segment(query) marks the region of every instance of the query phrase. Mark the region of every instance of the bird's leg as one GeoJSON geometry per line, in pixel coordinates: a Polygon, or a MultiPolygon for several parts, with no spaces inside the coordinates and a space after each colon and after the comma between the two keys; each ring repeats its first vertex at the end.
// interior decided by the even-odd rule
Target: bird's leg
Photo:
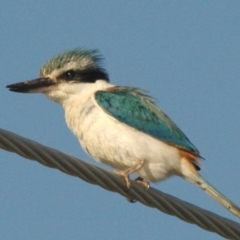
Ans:
{"type": "Polygon", "coordinates": [[[120,171],[116,171],[116,175],[117,174],[123,178],[125,180],[127,188],[129,189],[130,188],[130,184],[129,175],[135,172],[141,168],[143,166],[144,162],[143,160],[138,160],[136,163],[136,164],[129,168],[125,170],[120,171]]]}
{"type": "Polygon", "coordinates": [[[147,180],[146,182],[142,177],[138,177],[134,180],[136,181],[140,184],[146,189],[144,190],[148,190],[150,186],[150,184],[147,180]]]}

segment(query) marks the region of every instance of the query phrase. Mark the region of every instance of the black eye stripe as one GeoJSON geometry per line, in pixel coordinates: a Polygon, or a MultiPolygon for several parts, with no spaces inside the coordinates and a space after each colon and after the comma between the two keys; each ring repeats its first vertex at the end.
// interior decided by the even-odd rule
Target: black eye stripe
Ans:
{"type": "Polygon", "coordinates": [[[84,70],[80,72],[79,73],[80,81],[83,82],[87,82],[92,83],[96,82],[96,81],[101,79],[104,80],[109,81],[109,79],[108,75],[104,70],[100,69],[86,69],[88,70],[84,70]]]}
{"type": "Polygon", "coordinates": [[[104,80],[109,81],[108,75],[104,70],[100,69],[89,69],[85,70],[69,70],[65,72],[59,76],[59,79],[67,81],[82,82],[87,82],[91,83],[95,82],[100,79],[104,80]]]}

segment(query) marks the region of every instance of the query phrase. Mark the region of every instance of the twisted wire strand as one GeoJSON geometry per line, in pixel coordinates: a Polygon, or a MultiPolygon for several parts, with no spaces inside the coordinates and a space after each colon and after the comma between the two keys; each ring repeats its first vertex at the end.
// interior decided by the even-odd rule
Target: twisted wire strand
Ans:
{"type": "Polygon", "coordinates": [[[46,166],[57,169],[70,175],[78,177],[87,182],[93,184],[98,185],[107,190],[118,193],[129,199],[134,199],[149,207],[155,208],[167,214],[173,215],[189,223],[195,224],[204,229],[218,234],[229,239],[240,239],[240,224],[198,207],[150,187],[147,191],[138,183],[134,181],[131,181],[131,188],[127,190],[123,180],[117,175],[112,172],[102,169],[92,164],[84,162],[84,161],[73,156],[68,155],[52,148],[43,145],[31,140],[2,129],[0,129],[0,148],[16,153],[25,158],[37,161],[46,166]]]}

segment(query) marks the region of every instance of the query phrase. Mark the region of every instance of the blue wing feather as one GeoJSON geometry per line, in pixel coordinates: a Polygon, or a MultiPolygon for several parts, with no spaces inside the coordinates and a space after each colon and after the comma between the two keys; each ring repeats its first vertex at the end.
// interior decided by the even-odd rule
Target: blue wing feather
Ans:
{"type": "Polygon", "coordinates": [[[105,90],[97,91],[95,94],[95,98],[100,107],[109,114],[114,117],[121,122],[126,124],[160,140],[196,155],[199,156],[199,152],[186,136],[167,115],[158,108],[154,103],[153,99],[147,95],[141,90],[136,88],[124,87],[113,87],[105,90]]]}

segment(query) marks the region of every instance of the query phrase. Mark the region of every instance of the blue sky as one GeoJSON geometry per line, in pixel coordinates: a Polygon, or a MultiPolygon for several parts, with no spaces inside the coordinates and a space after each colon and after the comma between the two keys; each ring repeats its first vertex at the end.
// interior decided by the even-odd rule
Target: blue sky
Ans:
{"type": "MultiPolygon", "coordinates": [[[[158,105],[172,118],[198,148],[204,158],[201,174],[233,201],[240,204],[239,172],[240,166],[240,150],[239,146],[240,126],[239,96],[240,92],[240,24],[240,3],[236,1],[153,1],[69,1],[11,1],[1,0],[0,5],[0,46],[1,50],[0,65],[0,97],[1,101],[0,114],[0,127],[81,158],[105,168],[102,164],[97,163],[85,154],[80,147],[77,140],[68,129],[65,123],[63,109],[40,94],[13,94],[4,87],[10,83],[36,78],[40,67],[51,57],[62,51],[78,47],[98,48],[105,59],[105,65],[113,84],[135,86],[146,89],[158,101],[158,105]]],[[[15,154],[0,150],[0,239],[12,240],[45,239],[154,239],[200,239],[221,239],[218,235],[211,233],[138,203],[132,205],[122,197],[67,175],[34,162],[22,158],[15,154]]],[[[238,221],[201,190],[178,177],[151,186],[162,191],[233,220],[238,221]]]]}

